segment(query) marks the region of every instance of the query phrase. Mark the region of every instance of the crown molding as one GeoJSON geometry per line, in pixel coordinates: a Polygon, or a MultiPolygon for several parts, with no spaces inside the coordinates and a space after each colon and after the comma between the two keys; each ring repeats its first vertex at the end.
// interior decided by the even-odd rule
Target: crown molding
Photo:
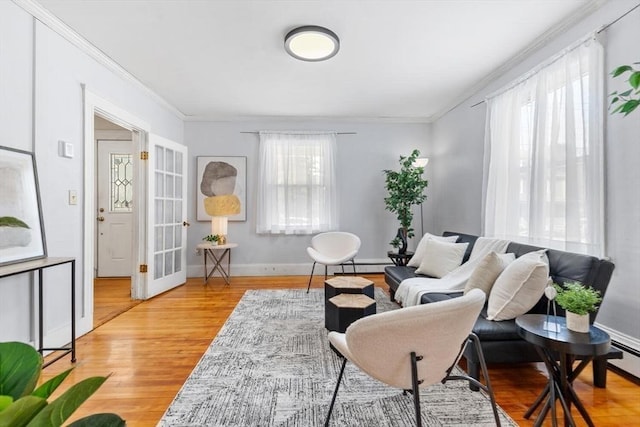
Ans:
{"type": "Polygon", "coordinates": [[[53,31],[61,36],[83,52],[124,80],[133,84],[142,90],[156,102],[170,111],[177,116],[180,120],[185,120],[185,115],[179,110],[151,89],[130,73],[102,51],[88,41],[75,31],[65,24],[35,0],[11,0],[17,5],[53,31]]]}
{"type": "Polygon", "coordinates": [[[527,46],[473,85],[464,90],[461,95],[456,97],[446,108],[428,118],[430,122],[434,122],[475,96],[492,82],[500,77],[519,64],[535,52],[547,45],[560,34],[564,32],[595,11],[610,0],[592,0],[573,14],[554,26],[537,38],[527,46]]]}
{"type": "Polygon", "coordinates": [[[414,123],[419,124],[432,123],[428,117],[398,117],[386,116],[372,117],[330,116],[279,116],[265,115],[243,116],[204,115],[192,115],[183,117],[185,122],[244,122],[267,121],[307,122],[334,122],[357,123],[405,123],[410,124],[414,123]]]}

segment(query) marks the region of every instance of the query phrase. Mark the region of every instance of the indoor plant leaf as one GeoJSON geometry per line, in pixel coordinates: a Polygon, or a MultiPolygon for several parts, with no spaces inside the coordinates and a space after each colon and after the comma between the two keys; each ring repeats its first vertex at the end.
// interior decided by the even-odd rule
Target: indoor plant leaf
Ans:
{"type": "Polygon", "coordinates": [[[0,412],[13,403],[14,399],[10,396],[0,395],[0,412]]]}
{"type": "Polygon", "coordinates": [[[97,414],[94,414],[80,419],[68,425],[68,427],[120,427],[126,425],[125,421],[116,414],[108,413],[101,413],[97,414]]]}
{"type": "Polygon", "coordinates": [[[629,81],[630,84],[633,88],[638,89],[640,86],[640,71],[636,71],[630,76],[629,81]]]}
{"type": "Polygon", "coordinates": [[[627,71],[633,70],[634,69],[630,66],[628,65],[625,65],[617,67],[612,73],[611,73],[613,77],[616,77],[622,74],[627,71]]]}
{"type": "Polygon", "coordinates": [[[2,411],[0,411],[0,427],[19,427],[26,426],[32,420],[34,416],[47,406],[47,401],[39,397],[28,395],[17,400],[2,411]]]}
{"type": "Polygon", "coordinates": [[[33,395],[47,399],[58,387],[74,368],[72,368],[61,373],[47,381],[35,390],[32,394],[33,395]]]}
{"type": "Polygon", "coordinates": [[[90,377],[72,386],[43,410],[29,423],[29,427],[44,427],[59,426],[87,399],[106,381],[107,377],[90,377]]]}
{"type": "Polygon", "coordinates": [[[0,344],[0,395],[5,395],[12,396],[15,401],[23,396],[30,394],[34,389],[39,378],[43,362],[42,356],[31,346],[20,342],[6,342],[0,344]]]}

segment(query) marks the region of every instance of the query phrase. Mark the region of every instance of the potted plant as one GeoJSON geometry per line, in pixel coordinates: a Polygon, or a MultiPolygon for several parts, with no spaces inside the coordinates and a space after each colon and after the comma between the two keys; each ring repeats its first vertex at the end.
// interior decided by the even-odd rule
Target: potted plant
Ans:
{"type": "Polygon", "coordinates": [[[427,180],[423,179],[424,167],[415,166],[416,159],[420,156],[419,150],[415,149],[408,157],[400,156],[399,161],[401,167],[400,171],[384,170],[386,177],[385,186],[388,192],[388,196],[384,198],[386,210],[396,214],[400,224],[396,237],[390,242],[393,247],[399,247],[398,252],[405,253],[407,248],[407,239],[414,236],[412,225],[413,214],[411,209],[413,205],[417,205],[423,202],[426,198],[424,191],[428,184],[427,180]]]}
{"type": "Polygon", "coordinates": [[[557,303],[566,311],[566,324],[568,329],[577,332],[589,333],[589,313],[596,311],[598,305],[602,300],[600,291],[596,290],[591,287],[585,287],[580,283],[575,281],[565,283],[564,286],[553,284],[557,292],[556,299],[557,303]]]}
{"type": "MultiPolygon", "coordinates": [[[[0,426],[45,426],[56,427],[61,425],[88,398],[106,381],[107,377],[94,377],[88,378],[72,386],[53,401],[47,400],[68,375],[73,368],[63,372],[36,388],[37,383],[42,370],[43,358],[33,347],[24,343],[16,342],[5,342],[0,344],[0,426]]],[[[89,426],[112,427],[125,426],[125,421],[116,414],[108,413],[101,413],[88,416],[69,424],[69,427],[85,427],[89,426]]]]}
{"type": "Polygon", "coordinates": [[[217,245],[219,244],[220,236],[216,234],[217,235],[209,235],[203,238],[202,240],[208,241],[211,245],[217,245]]]}
{"type": "MultiPolygon", "coordinates": [[[[636,109],[640,104],[640,69],[636,69],[631,65],[622,65],[613,70],[611,74],[614,78],[624,75],[629,72],[629,77],[627,80],[631,88],[622,92],[614,91],[609,96],[611,97],[610,108],[614,108],[611,113],[612,114],[618,113],[623,114],[626,116],[636,109]]],[[[636,65],[640,64],[640,61],[633,64],[636,65]]]]}

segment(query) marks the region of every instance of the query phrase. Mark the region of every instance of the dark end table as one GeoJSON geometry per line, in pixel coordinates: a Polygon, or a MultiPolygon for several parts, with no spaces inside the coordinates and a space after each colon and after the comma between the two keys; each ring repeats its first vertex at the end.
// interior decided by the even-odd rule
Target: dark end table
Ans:
{"type": "Polygon", "coordinates": [[[393,251],[388,251],[387,254],[389,258],[390,258],[394,265],[399,266],[406,266],[409,260],[413,257],[414,253],[415,252],[407,251],[401,255],[400,253],[393,251]]]}
{"type": "Polygon", "coordinates": [[[550,409],[553,426],[557,425],[555,401],[560,400],[564,413],[565,425],[576,426],[571,413],[571,405],[574,404],[583,418],[589,426],[595,426],[573,388],[573,382],[589,362],[595,357],[607,354],[610,349],[610,338],[608,334],[595,326],[590,326],[589,333],[580,333],[571,331],[566,328],[566,321],[565,317],[549,316],[542,314],[526,314],[516,318],[517,331],[522,338],[534,345],[536,350],[544,362],[549,375],[548,384],[524,416],[527,420],[542,402],[547,398],[535,422],[535,427],[540,426],[550,409]],[[577,355],[582,357],[580,364],[574,369],[573,364],[577,355]],[[555,323],[560,328],[552,328],[555,323]]]}

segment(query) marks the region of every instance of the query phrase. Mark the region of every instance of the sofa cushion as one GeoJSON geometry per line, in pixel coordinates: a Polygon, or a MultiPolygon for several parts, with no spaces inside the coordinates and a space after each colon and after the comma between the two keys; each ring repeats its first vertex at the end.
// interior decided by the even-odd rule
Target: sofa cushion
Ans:
{"type": "Polygon", "coordinates": [[[419,267],[423,259],[425,254],[427,241],[430,239],[447,242],[455,243],[459,237],[458,235],[444,236],[437,236],[426,232],[418,244],[418,245],[412,258],[408,261],[407,266],[414,267],[419,267]]]}
{"type": "Polygon", "coordinates": [[[468,243],[452,243],[439,241],[431,239],[427,239],[424,257],[416,271],[417,274],[421,274],[437,278],[441,278],[461,265],[468,243]]]}
{"type": "Polygon", "coordinates": [[[498,322],[489,320],[487,320],[487,312],[485,307],[474,326],[473,331],[480,339],[482,341],[502,341],[521,340],[521,338],[517,332],[517,327],[514,320],[507,320],[498,322]]]}
{"type": "Polygon", "coordinates": [[[454,298],[462,296],[463,294],[462,292],[444,293],[439,293],[433,292],[435,293],[427,293],[422,295],[421,300],[421,304],[431,303],[435,302],[444,301],[454,298]]]}
{"type": "Polygon", "coordinates": [[[549,273],[548,259],[545,254],[546,249],[523,255],[507,266],[497,279],[489,296],[488,302],[487,319],[495,321],[512,319],[527,312],[536,305],[544,293],[544,289],[548,281],[549,273]]]}
{"type": "Polygon", "coordinates": [[[480,289],[488,296],[496,280],[505,268],[508,265],[515,260],[515,254],[499,254],[494,251],[492,251],[485,255],[475,268],[465,285],[464,294],[468,293],[472,289],[476,288],[480,289]]]}

